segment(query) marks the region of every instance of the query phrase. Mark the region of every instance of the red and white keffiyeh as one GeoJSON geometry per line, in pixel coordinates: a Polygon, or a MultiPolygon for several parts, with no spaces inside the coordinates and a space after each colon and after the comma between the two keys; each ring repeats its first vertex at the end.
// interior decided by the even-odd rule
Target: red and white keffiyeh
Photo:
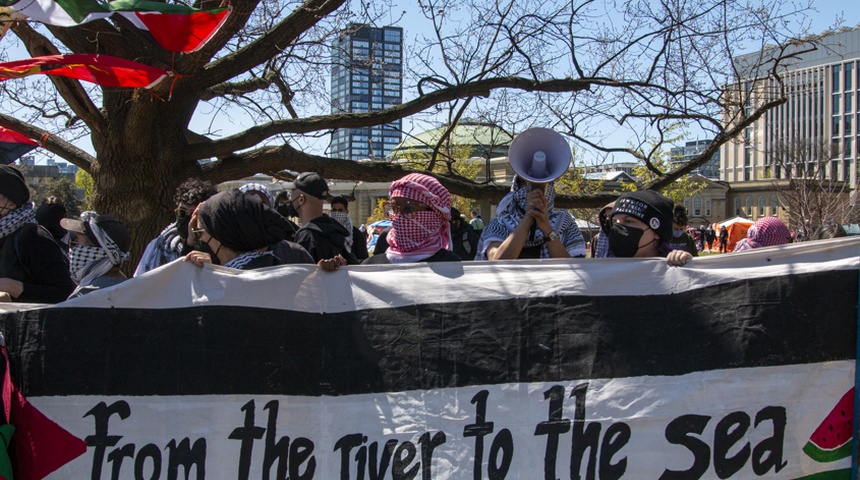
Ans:
{"type": "Polygon", "coordinates": [[[787,226],[777,217],[770,216],[759,218],[749,229],[747,233],[747,237],[744,242],[740,243],[736,246],[734,251],[742,251],[750,249],[772,246],[790,243],[791,239],[791,235],[787,226]]]}
{"type": "Polygon", "coordinates": [[[450,223],[451,213],[451,201],[449,192],[434,178],[424,174],[413,173],[393,182],[389,191],[389,198],[401,197],[423,203],[431,207],[431,210],[402,214],[395,214],[392,220],[392,226],[388,238],[389,247],[385,254],[391,263],[403,263],[419,261],[430,257],[441,249],[451,249],[450,223]]]}

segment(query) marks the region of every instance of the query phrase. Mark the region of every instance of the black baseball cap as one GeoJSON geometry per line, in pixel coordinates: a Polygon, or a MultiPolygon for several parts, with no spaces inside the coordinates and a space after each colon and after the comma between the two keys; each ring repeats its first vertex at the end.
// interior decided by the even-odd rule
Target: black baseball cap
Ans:
{"type": "Polygon", "coordinates": [[[294,183],[295,188],[302,191],[304,193],[315,197],[319,199],[326,199],[330,195],[328,186],[326,181],[320,174],[313,172],[304,172],[297,177],[294,183]]]}

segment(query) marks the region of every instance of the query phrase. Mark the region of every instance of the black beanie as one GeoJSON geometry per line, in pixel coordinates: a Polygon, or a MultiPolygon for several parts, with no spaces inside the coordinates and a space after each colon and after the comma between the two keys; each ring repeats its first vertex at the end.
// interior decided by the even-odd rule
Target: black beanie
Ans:
{"type": "Polygon", "coordinates": [[[30,197],[30,193],[23,176],[21,172],[15,168],[9,165],[0,165],[0,194],[2,194],[19,207],[26,203],[30,197]]]}
{"type": "Polygon", "coordinates": [[[656,232],[661,239],[667,241],[672,238],[674,201],[653,190],[643,190],[622,194],[616,201],[612,212],[612,216],[620,213],[629,215],[643,222],[656,232]]]}

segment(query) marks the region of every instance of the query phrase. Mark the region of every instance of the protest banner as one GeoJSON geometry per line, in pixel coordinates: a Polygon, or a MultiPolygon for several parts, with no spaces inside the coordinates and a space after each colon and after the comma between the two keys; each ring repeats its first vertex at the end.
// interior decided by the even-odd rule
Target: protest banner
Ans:
{"type": "Polygon", "coordinates": [[[11,375],[32,405],[87,445],[86,452],[48,476],[53,479],[513,479],[557,478],[644,479],[849,478],[853,429],[858,290],[859,239],[843,239],[701,258],[680,269],[660,260],[592,259],[358,266],[327,274],[312,266],[286,266],[246,272],[176,262],[119,285],[53,307],[10,311],[3,317],[3,331],[12,361],[11,375]]]}

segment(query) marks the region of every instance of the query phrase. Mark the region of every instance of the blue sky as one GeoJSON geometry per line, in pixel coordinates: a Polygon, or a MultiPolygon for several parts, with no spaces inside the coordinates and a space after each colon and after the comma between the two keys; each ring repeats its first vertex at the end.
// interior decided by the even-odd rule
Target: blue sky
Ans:
{"type": "MultiPolygon", "coordinates": [[[[860,23],[860,12],[856,8],[846,12],[845,6],[850,2],[833,0],[815,0],[813,8],[818,12],[805,19],[811,32],[819,34],[839,21],[843,25],[852,27],[860,23]]],[[[382,21],[395,21],[396,25],[404,28],[405,44],[410,44],[418,34],[430,35],[429,27],[417,5],[417,0],[396,0],[388,20],[383,17],[382,21]]],[[[234,111],[230,119],[215,121],[214,125],[221,135],[228,135],[252,126],[253,122],[240,112],[234,111]]],[[[207,114],[213,108],[201,102],[191,128],[200,131],[208,129],[212,120],[207,114]]],[[[309,141],[299,147],[313,154],[324,154],[329,141],[329,135],[309,141]]],[[[415,135],[429,126],[426,122],[413,122],[406,118],[403,122],[404,130],[415,135]]],[[[91,153],[94,152],[89,141],[78,142],[79,147],[91,153]]],[[[414,99],[415,91],[405,91],[404,100],[414,99]]],[[[27,55],[23,49],[16,49],[18,55],[27,55]]],[[[327,113],[328,108],[322,108],[319,113],[327,113]]],[[[11,57],[14,53],[10,51],[10,59],[18,59],[11,57]]],[[[222,113],[221,118],[226,118],[222,113]]]]}

